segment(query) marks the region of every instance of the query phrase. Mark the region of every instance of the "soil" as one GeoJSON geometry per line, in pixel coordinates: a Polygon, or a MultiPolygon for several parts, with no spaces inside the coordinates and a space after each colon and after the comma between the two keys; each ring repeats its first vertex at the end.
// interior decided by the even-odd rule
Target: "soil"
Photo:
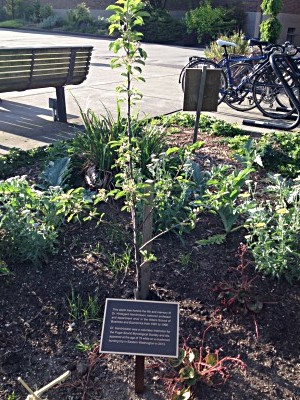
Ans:
{"type": "MultiPolygon", "coordinates": [[[[48,391],[43,397],[49,400],[97,400],[170,399],[168,390],[175,376],[175,370],[166,358],[146,357],[145,382],[145,392],[141,395],[135,394],[134,383],[135,364],[133,355],[98,354],[105,298],[132,299],[135,286],[134,268],[113,270],[110,254],[123,254],[132,239],[129,216],[120,210],[120,205],[112,202],[103,206],[104,222],[98,225],[94,222],[69,226],[62,236],[58,254],[50,258],[47,264],[38,269],[22,264],[9,265],[12,274],[0,278],[1,294],[0,329],[0,398],[7,400],[10,393],[15,392],[15,399],[25,399],[28,394],[16,379],[20,376],[34,389],[42,387],[66,371],[71,371],[71,376],[64,382],[48,391]],[[87,321],[71,318],[68,302],[73,292],[86,305],[89,297],[99,299],[98,321],[87,321]],[[92,351],[80,351],[76,346],[79,342],[92,344],[92,351]]],[[[283,280],[279,282],[256,273],[250,255],[245,255],[249,262],[244,273],[249,282],[253,278],[250,292],[254,299],[259,298],[263,306],[260,312],[246,312],[243,307],[226,307],[220,303],[216,289],[220,284],[238,285],[241,281],[239,247],[244,241],[245,232],[238,230],[229,234],[224,243],[200,247],[195,241],[224,232],[218,216],[210,214],[201,215],[194,230],[182,236],[168,233],[156,240],[153,249],[157,259],[152,265],[151,280],[151,294],[153,299],[180,302],[180,346],[185,340],[188,346],[200,348],[205,330],[204,347],[212,352],[220,350],[219,357],[239,357],[246,364],[246,372],[236,368],[230,369],[230,378],[221,385],[212,378],[209,384],[199,381],[195,387],[195,399],[216,400],[300,400],[300,333],[299,310],[300,290],[299,283],[292,285],[283,280]]],[[[198,152],[198,161],[208,163],[231,162],[226,146],[219,139],[200,134],[199,140],[205,140],[205,147],[198,152]]],[[[191,140],[191,132],[185,131],[175,137],[174,141],[179,144],[191,140]]]]}

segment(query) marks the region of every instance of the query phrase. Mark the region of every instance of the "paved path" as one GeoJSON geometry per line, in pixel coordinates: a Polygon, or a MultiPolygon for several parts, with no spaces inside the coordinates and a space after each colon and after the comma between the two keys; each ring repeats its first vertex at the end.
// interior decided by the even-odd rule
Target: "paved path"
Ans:
{"type": "MultiPolygon", "coordinates": [[[[74,133],[74,125],[81,123],[77,101],[82,109],[90,108],[98,114],[104,114],[106,108],[116,116],[116,95],[115,88],[122,80],[119,70],[112,70],[109,63],[113,55],[109,49],[109,40],[105,39],[58,34],[51,34],[0,29],[0,42],[3,47],[63,45],[85,45],[94,46],[90,72],[86,81],[80,85],[68,87],[66,91],[66,100],[69,125],[53,121],[52,110],[48,108],[48,97],[55,97],[55,90],[51,88],[33,90],[22,92],[1,93],[2,102],[0,106],[0,154],[6,153],[12,147],[27,149],[51,143],[57,139],[71,137],[74,133]]],[[[173,46],[150,44],[142,44],[148,55],[143,75],[147,81],[139,86],[143,94],[143,100],[138,105],[136,112],[142,115],[154,116],[173,112],[182,108],[183,96],[178,80],[179,72],[190,56],[200,54],[200,50],[196,49],[173,46]]],[[[216,116],[231,122],[236,122],[241,125],[244,114],[233,111],[225,105],[221,105],[216,116]]],[[[252,112],[249,117],[262,119],[260,115],[256,112],[252,112]]],[[[261,128],[247,128],[251,130],[261,131],[261,128]]]]}

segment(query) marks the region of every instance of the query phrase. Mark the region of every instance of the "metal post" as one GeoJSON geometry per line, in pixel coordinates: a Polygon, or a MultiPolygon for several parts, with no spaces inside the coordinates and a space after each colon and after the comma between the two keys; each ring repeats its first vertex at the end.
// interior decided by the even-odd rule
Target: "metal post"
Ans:
{"type": "Polygon", "coordinates": [[[64,87],[56,87],[57,105],[57,113],[58,121],[60,122],[67,123],[66,105],[65,100],[65,94],[64,87]]]}
{"type": "Polygon", "coordinates": [[[206,73],[207,67],[204,65],[202,69],[202,71],[199,89],[197,105],[196,118],[194,132],[193,139],[193,143],[195,143],[197,142],[197,138],[199,126],[200,116],[203,103],[204,92],[206,79],[206,73]]]}

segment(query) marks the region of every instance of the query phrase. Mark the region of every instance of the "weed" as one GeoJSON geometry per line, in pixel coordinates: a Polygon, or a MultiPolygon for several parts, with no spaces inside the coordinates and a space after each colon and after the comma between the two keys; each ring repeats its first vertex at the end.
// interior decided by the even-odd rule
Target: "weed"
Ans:
{"type": "Polygon", "coordinates": [[[67,295],[67,303],[69,311],[69,315],[71,319],[76,321],[81,320],[86,324],[92,321],[99,321],[99,301],[97,296],[92,297],[89,294],[88,299],[85,303],[79,294],[75,295],[74,289],[72,287],[71,295],[69,298],[67,295]]]}
{"type": "Polygon", "coordinates": [[[196,244],[200,246],[202,246],[220,244],[224,243],[226,239],[226,235],[224,234],[215,234],[217,235],[213,235],[205,239],[200,239],[196,241],[196,244]]]}
{"type": "Polygon", "coordinates": [[[75,346],[76,349],[80,351],[85,353],[91,351],[93,348],[95,346],[89,343],[85,343],[80,340],[78,340],[78,342],[75,346]]]}
{"type": "Polygon", "coordinates": [[[191,263],[191,253],[187,253],[185,254],[181,254],[178,259],[179,264],[183,267],[185,268],[189,266],[191,263]]]}
{"type": "Polygon", "coordinates": [[[130,265],[131,261],[131,255],[132,251],[130,247],[126,245],[126,247],[124,251],[121,255],[119,255],[113,252],[112,253],[108,253],[107,257],[108,259],[108,267],[113,273],[117,274],[123,271],[127,271],[130,265]]]}
{"type": "Polygon", "coordinates": [[[13,392],[9,394],[8,395],[6,399],[7,400],[16,400],[20,399],[20,398],[16,396],[14,392],[13,392]]]}
{"type": "Polygon", "coordinates": [[[79,294],[76,296],[73,288],[72,287],[71,297],[68,297],[67,295],[67,300],[69,311],[69,316],[74,320],[79,320],[81,317],[82,306],[83,306],[82,300],[80,295],[79,294]]]}

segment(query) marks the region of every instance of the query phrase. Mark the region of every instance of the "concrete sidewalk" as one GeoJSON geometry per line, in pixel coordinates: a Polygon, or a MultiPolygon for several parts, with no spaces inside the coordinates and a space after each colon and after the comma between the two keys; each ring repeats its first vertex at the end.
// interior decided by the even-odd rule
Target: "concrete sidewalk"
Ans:
{"type": "MultiPolygon", "coordinates": [[[[23,92],[2,93],[0,107],[0,154],[4,154],[13,147],[27,149],[52,143],[59,139],[72,137],[77,125],[81,124],[80,113],[77,102],[83,110],[90,108],[98,114],[105,114],[107,109],[116,117],[116,96],[115,87],[122,82],[121,70],[111,70],[110,61],[113,56],[109,49],[109,40],[105,39],[43,33],[7,30],[0,30],[0,41],[2,47],[72,45],[86,45],[94,47],[89,74],[85,82],[78,86],[66,87],[66,100],[69,125],[53,121],[52,110],[48,108],[49,98],[55,98],[55,90],[51,88],[30,90],[23,92]]],[[[182,109],[183,95],[178,79],[182,67],[187,63],[189,56],[194,55],[200,55],[200,50],[189,48],[151,44],[142,44],[148,55],[143,75],[147,82],[140,85],[140,89],[143,94],[143,98],[135,111],[141,115],[154,116],[171,113],[182,109]]],[[[222,104],[217,113],[213,113],[216,117],[241,126],[244,118],[264,120],[258,111],[252,111],[246,114],[237,112],[222,104]]],[[[254,128],[243,126],[246,131],[254,131],[259,132],[268,130],[258,127],[254,128]]]]}

